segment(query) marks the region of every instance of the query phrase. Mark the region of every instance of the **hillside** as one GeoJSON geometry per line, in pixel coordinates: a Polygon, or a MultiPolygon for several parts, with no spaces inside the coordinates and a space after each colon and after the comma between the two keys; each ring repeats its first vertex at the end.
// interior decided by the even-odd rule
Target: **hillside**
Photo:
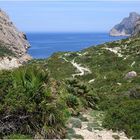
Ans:
{"type": "Polygon", "coordinates": [[[57,138],[58,139],[62,138],[75,139],[108,139],[117,139],[140,138],[140,132],[139,123],[140,112],[139,108],[140,104],[140,84],[139,86],[140,78],[140,62],[140,36],[136,36],[126,39],[112,42],[90,47],[90,48],[77,52],[61,52],[53,54],[49,59],[39,60],[32,60],[27,64],[17,69],[8,71],[0,71],[1,82],[0,83],[0,91],[1,95],[0,104],[1,125],[0,130],[0,138],[16,138],[20,139],[25,138],[35,138],[40,139],[44,138],[51,139],[57,138]]]}
{"type": "Polygon", "coordinates": [[[116,73],[116,77],[117,76],[123,79],[123,78],[127,72],[131,71],[135,71],[139,74],[139,56],[140,50],[139,46],[140,44],[140,40],[139,36],[137,37],[133,37],[126,39],[116,41],[103,44],[95,47],[95,46],[89,48],[81,51],[79,52],[64,52],[57,53],[55,54],[46,61],[47,63],[48,68],[53,76],[58,79],[62,79],[67,78],[74,77],[78,79],[83,80],[86,82],[88,82],[94,78],[97,82],[99,78],[104,79],[103,77],[108,75],[111,71],[112,72],[116,73]],[[84,74],[78,76],[79,71],[78,70],[77,66],[74,65],[74,63],[84,68],[84,74]],[[73,74],[77,74],[77,77],[76,75],[73,74]]]}
{"type": "Polygon", "coordinates": [[[139,20],[140,19],[140,15],[135,12],[131,12],[133,13],[130,13],[129,17],[125,18],[121,21],[122,22],[118,24],[113,27],[110,31],[110,35],[113,36],[131,36],[133,34],[134,30],[134,29],[136,25],[137,20],[139,20]]]}
{"type": "Polygon", "coordinates": [[[43,62],[48,69],[52,77],[58,80],[62,81],[66,81],[70,78],[72,80],[68,86],[70,89],[70,93],[77,97],[79,101],[83,96],[88,107],[98,110],[107,111],[108,116],[105,116],[104,125],[107,128],[115,130],[122,130],[129,136],[136,138],[140,138],[140,132],[138,116],[140,115],[140,111],[134,112],[137,110],[140,103],[140,84],[139,86],[140,78],[140,62],[140,37],[138,36],[136,37],[131,37],[127,39],[117,41],[103,44],[95,47],[94,46],[79,52],[73,52],[57,53],[47,60],[43,62]],[[118,113],[123,109],[124,109],[124,117],[123,115],[118,113]],[[113,115],[114,112],[116,115],[116,119],[113,115]],[[123,120],[129,120],[124,123],[123,120]],[[129,107],[130,103],[132,108],[129,107]],[[84,88],[87,90],[84,92],[84,88]],[[117,114],[116,110],[119,110],[117,114]],[[131,111],[131,114],[127,113],[131,111]],[[118,121],[117,117],[120,118],[118,121]],[[109,120],[106,118],[110,118],[109,120]]]}

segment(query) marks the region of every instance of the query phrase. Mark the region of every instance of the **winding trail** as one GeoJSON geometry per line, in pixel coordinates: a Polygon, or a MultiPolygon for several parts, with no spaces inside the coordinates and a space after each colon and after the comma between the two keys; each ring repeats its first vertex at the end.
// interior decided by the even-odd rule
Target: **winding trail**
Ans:
{"type": "Polygon", "coordinates": [[[79,63],[78,65],[75,61],[74,63],[74,60],[72,60],[71,63],[80,73],[75,74],[71,75],[74,77],[77,76],[81,76],[85,75],[85,71],[86,72],[90,74],[91,72],[88,68],[82,67],[79,63]]]}
{"type": "Polygon", "coordinates": [[[78,76],[82,76],[86,74],[84,73],[89,73],[90,75],[91,72],[88,68],[82,67],[81,64],[76,63],[74,58],[72,61],[68,61],[66,58],[62,57],[61,58],[66,62],[70,62],[79,72],[80,73],[72,74],[73,77],[78,76]]]}
{"type": "Polygon", "coordinates": [[[123,57],[123,56],[120,52],[119,53],[120,49],[119,47],[111,48],[106,47],[105,49],[109,51],[114,53],[115,54],[119,56],[117,57],[123,57]]]}

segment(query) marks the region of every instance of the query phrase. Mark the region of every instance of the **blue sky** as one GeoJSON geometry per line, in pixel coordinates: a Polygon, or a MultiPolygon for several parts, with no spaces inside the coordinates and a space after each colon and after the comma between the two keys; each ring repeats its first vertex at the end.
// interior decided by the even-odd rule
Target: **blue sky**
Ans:
{"type": "Polygon", "coordinates": [[[1,8],[6,11],[16,25],[19,29],[25,32],[106,32],[110,30],[115,24],[120,22],[124,17],[128,16],[130,12],[136,11],[136,12],[140,13],[140,1],[130,1],[124,0],[126,1],[110,1],[102,0],[104,1],[98,0],[100,1],[88,0],[63,0],[37,1],[20,1],[8,1],[4,1],[0,0],[0,8],[1,8]]]}

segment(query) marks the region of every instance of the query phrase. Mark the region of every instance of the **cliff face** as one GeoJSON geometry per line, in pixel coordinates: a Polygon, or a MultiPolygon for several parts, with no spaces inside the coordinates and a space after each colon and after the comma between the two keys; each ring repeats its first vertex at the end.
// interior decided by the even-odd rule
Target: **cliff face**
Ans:
{"type": "Polygon", "coordinates": [[[1,59],[0,64],[0,69],[7,68],[5,69],[9,69],[9,65],[11,69],[15,67],[15,61],[17,67],[28,60],[32,58],[27,54],[27,50],[30,46],[29,42],[28,42],[25,34],[19,31],[18,30],[11,21],[7,14],[3,11],[0,8],[0,44],[1,56],[0,54],[1,59]],[[13,58],[14,60],[14,64],[9,64],[13,62],[13,58]],[[2,68],[1,66],[2,64],[3,66],[2,68]]]}
{"type": "Polygon", "coordinates": [[[134,29],[133,36],[140,35],[140,18],[136,23],[136,25],[134,29]]]}
{"type": "Polygon", "coordinates": [[[123,21],[119,24],[115,25],[111,30],[110,33],[111,36],[128,36],[132,35],[136,24],[137,20],[140,19],[140,15],[134,12],[133,12],[131,13],[130,13],[129,17],[123,19],[123,21]]]}

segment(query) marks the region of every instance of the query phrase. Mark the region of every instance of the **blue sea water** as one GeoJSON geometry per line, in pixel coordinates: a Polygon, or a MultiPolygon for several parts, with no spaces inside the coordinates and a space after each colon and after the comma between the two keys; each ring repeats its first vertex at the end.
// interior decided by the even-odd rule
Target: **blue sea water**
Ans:
{"type": "Polygon", "coordinates": [[[95,45],[101,44],[103,43],[112,41],[121,39],[126,37],[113,37],[108,35],[110,34],[106,33],[26,33],[27,37],[31,45],[28,52],[33,58],[47,58],[53,54],[53,53],[63,51],[79,51],[85,48],[95,45]]]}

